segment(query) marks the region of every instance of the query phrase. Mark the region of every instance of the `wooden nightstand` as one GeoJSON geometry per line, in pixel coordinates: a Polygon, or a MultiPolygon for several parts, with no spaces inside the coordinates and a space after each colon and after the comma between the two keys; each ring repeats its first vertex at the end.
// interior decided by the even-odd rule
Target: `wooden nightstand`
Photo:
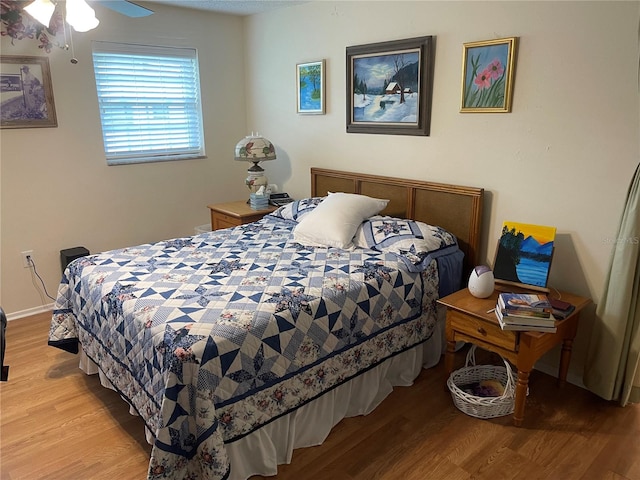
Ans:
{"type": "Polygon", "coordinates": [[[264,210],[253,210],[246,201],[232,202],[208,205],[208,207],[211,211],[211,222],[212,230],[216,230],[238,226],[260,220],[266,215],[276,210],[276,207],[270,206],[264,210]]]}
{"type": "Polygon", "coordinates": [[[473,343],[486,350],[497,353],[515,365],[518,371],[513,419],[515,425],[520,426],[524,418],[525,400],[528,387],[529,375],[536,361],[545,353],[557,344],[562,343],[562,349],[559,370],[558,382],[560,386],[565,383],[569,365],[573,340],[576,334],[580,311],[590,303],[590,299],[564,292],[560,292],[562,300],[572,303],[576,308],[574,312],[564,320],[555,322],[557,329],[556,333],[519,331],[505,331],[501,329],[493,311],[497,301],[498,291],[488,298],[480,299],[472,296],[466,288],[438,300],[438,303],[447,307],[446,326],[447,349],[445,359],[445,365],[449,375],[453,371],[456,342],[460,341],[473,343]]]}

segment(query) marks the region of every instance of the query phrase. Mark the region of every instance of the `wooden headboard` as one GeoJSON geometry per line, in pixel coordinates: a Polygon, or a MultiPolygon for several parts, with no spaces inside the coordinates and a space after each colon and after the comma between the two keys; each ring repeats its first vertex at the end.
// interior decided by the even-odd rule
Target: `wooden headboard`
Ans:
{"type": "Polygon", "coordinates": [[[311,196],[325,196],[329,192],[356,193],[378,198],[390,199],[389,205],[380,214],[403,218],[407,218],[442,227],[457,237],[460,249],[465,253],[464,267],[465,283],[472,268],[478,264],[482,214],[482,205],[484,189],[471,187],[435,183],[423,181],[316,168],[311,168],[311,196]]]}

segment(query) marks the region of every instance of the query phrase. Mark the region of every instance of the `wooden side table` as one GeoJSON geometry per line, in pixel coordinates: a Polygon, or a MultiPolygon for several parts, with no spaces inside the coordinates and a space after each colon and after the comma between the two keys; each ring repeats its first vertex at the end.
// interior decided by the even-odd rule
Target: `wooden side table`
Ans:
{"type": "Polygon", "coordinates": [[[564,292],[560,292],[562,300],[572,303],[576,308],[570,316],[563,320],[554,322],[557,328],[556,333],[527,331],[506,331],[501,329],[492,309],[495,307],[499,291],[494,292],[489,298],[481,299],[472,296],[466,288],[438,300],[438,303],[447,307],[446,325],[447,348],[445,358],[445,366],[450,375],[453,371],[456,342],[460,341],[473,343],[486,350],[497,353],[515,365],[518,371],[518,377],[515,394],[515,407],[513,417],[514,425],[520,426],[524,418],[525,401],[530,373],[536,361],[545,353],[557,344],[562,343],[562,349],[559,368],[558,382],[561,387],[566,381],[570,360],[573,340],[576,334],[580,311],[590,303],[590,299],[564,292]]]}
{"type": "Polygon", "coordinates": [[[207,205],[211,212],[211,222],[212,230],[216,230],[238,226],[260,220],[266,215],[278,209],[270,204],[267,209],[261,210],[253,210],[246,201],[237,201],[232,202],[207,205]]]}

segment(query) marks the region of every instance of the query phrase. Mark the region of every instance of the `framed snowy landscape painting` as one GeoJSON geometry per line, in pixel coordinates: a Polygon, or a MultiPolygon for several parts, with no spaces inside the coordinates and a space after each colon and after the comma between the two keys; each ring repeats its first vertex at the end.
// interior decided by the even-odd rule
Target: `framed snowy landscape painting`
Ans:
{"type": "Polygon", "coordinates": [[[346,129],[348,133],[361,133],[429,136],[430,130],[430,120],[433,84],[434,49],[432,35],[408,39],[347,47],[346,52],[347,87],[347,125],[346,129]]]}

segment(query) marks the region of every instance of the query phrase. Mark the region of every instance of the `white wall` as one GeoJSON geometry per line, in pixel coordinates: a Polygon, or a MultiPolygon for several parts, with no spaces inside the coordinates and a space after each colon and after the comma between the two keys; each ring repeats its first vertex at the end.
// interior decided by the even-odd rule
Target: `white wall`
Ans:
{"type": "Polygon", "coordinates": [[[19,316],[51,303],[29,270],[22,267],[20,251],[33,250],[38,273],[42,276],[50,295],[54,296],[61,277],[59,250],[81,245],[95,252],[193,234],[195,226],[210,222],[207,204],[248,196],[243,182],[246,166],[232,160],[235,142],[245,135],[245,105],[242,82],[243,76],[243,18],[154,5],[155,15],[132,20],[96,4],[96,11],[101,23],[95,31],[73,34],[77,65],[70,64],[71,52],[56,48],[48,55],[38,48],[38,41],[23,40],[12,42],[2,36],[2,55],[36,55],[49,57],[58,123],[58,128],[2,129],[1,134],[1,303],[10,316],[19,316]],[[124,166],[106,166],[91,57],[91,40],[196,47],[199,54],[207,159],[124,166]]]}
{"type": "MultiPolygon", "coordinates": [[[[193,226],[208,222],[207,203],[245,197],[243,182],[245,166],[233,164],[230,153],[238,139],[253,129],[275,142],[279,159],[266,165],[268,177],[297,198],[309,194],[309,168],[315,166],[484,187],[486,195],[482,257],[490,264],[503,220],[557,226],[558,234],[550,285],[599,300],[627,187],[640,156],[638,101],[638,2],[496,2],[374,1],[340,2],[320,1],[245,18],[154,6],[155,14],[144,19],[128,19],[96,6],[102,24],[97,30],[74,36],[78,65],[70,65],[68,52],[54,51],[49,55],[59,127],[46,129],[1,130],[1,303],[6,312],[18,314],[51,302],[39,294],[31,274],[21,266],[20,251],[33,248],[38,268],[52,294],[60,278],[59,249],[82,245],[94,252],[193,233],[193,226]],[[104,162],[89,43],[92,39],[192,46],[199,48],[208,159],[110,168],[104,162]],[[427,137],[345,134],[345,47],[424,35],[437,37],[431,135],[427,137]],[[459,114],[462,43],[510,36],[520,37],[512,114],[459,114]],[[325,58],[327,62],[327,115],[305,116],[295,114],[295,63],[325,58]]],[[[590,327],[595,320],[592,307],[582,318],[572,365],[574,379],[579,378],[590,327]]],[[[29,41],[12,44],[2,37],[2,54],[43,54],[29,41]]]]}
{"type": "MultiPolygon", "coordinates": [[[[278,146],[278,161],[268,164],[268,175],[297,198],[309,194],[309,168],[314,166],[483,187],[486,194],[482,256],[490,265],[504,220],[557,226],[556,250],[549,285],[598,300],[601,295],[609,258],[628,185],[639,159],[638,34],[640,2],[492,2],[376,1],[338,2],[322,1],[248,18],[246,28],[246,85],[249,128],[258,129],[278,146]],[[345,133],[345,47],[425,35],[436,36],[435,73],[430,137],[415,137],[345,133]],[[462,54],[462,43],[514,36],[520,37],[512,114],[459,114],[462,54]],[[327,114],[322,116],[296,115],[295,64],[326,58],[327,72],[327,114]]],[[[584,313],[574,350],[573,380],[581,378],[581,366],[594,316],[594,307],[584,313]]],[[[552,365],[557,357],[557,350],[544,359],[552,365]]]]}

